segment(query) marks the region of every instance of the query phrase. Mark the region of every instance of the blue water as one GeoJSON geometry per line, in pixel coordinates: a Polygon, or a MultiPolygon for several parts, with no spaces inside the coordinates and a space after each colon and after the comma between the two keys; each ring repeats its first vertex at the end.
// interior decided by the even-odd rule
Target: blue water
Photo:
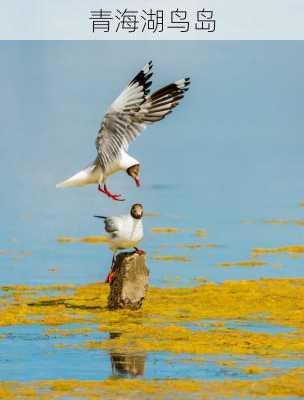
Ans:
{"type": "MultiPolygon", "coordinates": [[[[106,379],[113,376],[128,377],[136,377],[146,379],[153,379],[182,378],[211,380],[218,379],[259,379],[262,375],[248,375],[241,368],[251,365],[256,365],[288,369],[302,366],[301,360],[288,360],[272,359],[270,363],[252,356],[242,357],[234,357],[225,355],[219,356],[199,356],[183,354],[177,355],[165,352],[137,353],[126,353],[118,354],[100,350],[86,349],[84,344],[88,341],[100,341],[108,339],[108,333],[99,332],[96,325],[86,325],[94,330],[88,333],[76,334],[69,336],[63,336],[56,334],[48,334],[46,326],[36,325],[1,327],[0,334],[6,336],[0,340],[0,380],[22,381],[52,379],[65,379],[98,380],[106,379]],[[136,374],[112,368],[116,357],[122,357],[122,364],[124,368],[129,363],[136,374]],[[220,361],[235,361],[236,367],[221,365],[220,361]]],[[[79,328],[77,324],[63,326],[57,329],[79,328]]],[[[268,376],[274,372],[266,372],[262,376],[268,376]]]]}
{"type": "Polygon", "coordinates": [[[193,235],[193,229],[204,228],[209,233],[205,241],[220,245],[218,249],[161,249],[160,254],[182,254],[192,259],[189,265],[149,261],[152,285],[165,285],[165,281],[179,277],[178,285],[189,285],[194,277],[201,276],[213,281],[244,278],[303,276],[302,260],[279,256],[270,260],[283,265],[280,269],[269,266],[258,268],[217,268],[219,262],[248,259],[252,248],[304,243],[304,227],[292,225],[266,225],[262,220],[271,218],[292,219],[303,218],[304,211],[297,206],[304,197],[302,148],[304,144],[302,109],[304,90],[302,75],[304,61],[303,42],[94,42],[0,42],[0,50],[5,56],[0,66],[0,106],[5,112],[1,114],[1,211],[0,250],[8,250],[13,253],[0,254],[0,279],[2,284],[81,283],[99,280],[105,276],[112,256],[105,247],[80,244],[60,245],[55,241],[59,235],[79,237],[102,233],[102,223],[91,217],[97,213],[109,215],[127,212],[132,203],[142,201],[146,210],[160,213],[159,217],[145,219],[145,238],[142,244],[150,256],[163,244],[192,243],[198,241],[193,235]],[[118,174],[109,180],[110,189],[125,195],[127,203],[116,203],[98,194],[95,186],[62,190],[55,189],[55,183],[75,172],[95,156],[94,140],[100,122],[108,106],[138,69],[150,58],[155,63],[154,88],[186,75],[192,76],[192,84],[181,104],[168,118],[149,128],[130,146],[130,152],[142,162],[142,188],[137,189],[126,174],[118,174]],[[188,229],[183,235],[157,235],[150,232],[151,227],[168,225],[188,229]],[[251,225],[240,222],[249,219],[257,222],[251,225]],[[55,266],[59,272],[48,271],[55,266]],[[21,255],[25,251],[33,255],[21,255]]]}
{"type": "MultiPolygon", "coordinates": [[[[290,333],[296,330],[295,329],[278,325],[270,324],[262,321],[245,321],[247,320],[239,321],[231,320],[223,321],[222,319],[223,328],[228,329],[238,329],[251,332],[258,333],[274,334],[273,335],[280,333],[290,333]]],[[[213,329],[215,323],[219,322],[219,320],[204,320],[200,323],[202,324],[198,323],[193,324],[189,323],[183,324],[184,326],[193,330],[203,330],[205,331],[213,329]]]]}
{"type": "MultiPolygon", "coordinates": [[[[146,236],[141,246],[148,252],[148,263],[151,273],[151,284],[158,286],[186,286],[196,284],[195,277],[203,277],[209,280],[218,282],[228,279],[254,279],[264,277],[303,277],[303,261],[301,257],[296,258],[284,255],[266,256],[260,258],[268,263],[264,266],[244,268],[238,267],[220,268],[219,263],[229,261],[240,261],[249,259],[252,248],[257,247],[273,247],[290,244],[303,244],[303,227],[282,225],[269,225],[262,222],[253,224],[243,224],[237,218],[230,223],[219,221],[210,225],[205,221],[200,223],[190,222],[190,215],[180,219],[162,216],[145,219],[146,236]],[[172,226],[184,228],[186,232],[178,234],[154,234],[149,231],[153,226],[172,226]],[[190,258],[190,263],[158,261],[153,260],[153,255],[181,255],[190,258]],[[191,243],[201,243],[213,243],[219,246],[214,248],[189,249],[175,246],[180,244],[191,243]],[[195,237],[193,233],[195,229],[202,227],[208,230],[208,237],[201,239],[195,237]]],[[[103,280],[111,263],[111,254],[106,246],[80,243],[59,244],[56,239],[61,235],[80,237],[90,235],[102,234],[102,227],[92,217],[92,223],[78,227],[77,231],[66,226],[57,231],[51,230],[42,233],[49,238],[32,237],[37,234],[36,230],[43,230],[39,226],[40,220],[31,221],[32,228],[27,237],[20,236],[15,243],[10,242],[9,238],[2,240],[1,245],[3,249],[8,250],[7,254],[0,255],[0,274],[2,285],[16,284],[83,283],[103,280]],[[31,253],[23,256],[23,251],[31,253]]],[[[301,216],[301,210],[296,208],[296,204],[291,206],[289,212],[301,216]]],[[[19,228],[18,221],[14,221],[16,238],[19,228]]],[[[58,216],[53,216],[56,221],[58,216]]]]}
{"type": "MultiPolygon", "coordinates": [[[[197,276],[217,283],[228,279],[255,279],[263,277],[304,277],[303,259],[279,254],[260,258],[268,265],[254,268],[218,267],[219,263],[247,260],[253,248],[304,244],[304,228],[295,224],[271,225],[263,223],[265,219],[297,220],[304,217],[304,209],[298,206],[304,198],[303,172],[304,122],[303,118],[304,88],[304,42],[148,42],[1,42],[0,87],[0,115],[1,137],[0,177],[1,181],[0,272],[1,285],[22,284],[83,283],[101,281],[107,274],[112,255],[106,246],[80,243],[61,244],[56,241],[59,236],[80,237],[103,234],[102,224],[91,216],[95,214],[113,215],[127,212],[133,202],[143,202],[146,211],[158,212],[160,216],[144,218],[145,237],[141,246],[147,251],[151,285],[158,286],[188,286],[197,284],[197,276]],[[138,190],[126,174],[118,174],[108,180],[109,187],[127,198],[126,203],[115,203],[97,193],[96,187],[56,190],[54,184],[79,170],[95,157],[94,141],[100,122],[110,103],[137,71],[151,58],[155,65],[154,88],[185,76],[191,76],[192,84],[182,103],[167,119],[149,128],[130,147],[130,153],[142,162],[142,187],[138,190]],[[154,261],[153,255],[181,255],[190,258],[190,263],[154,261]],[[150,229],[156,226],[174,226],[184,230],[177,234],[154,234],[150,229]],[[216,248],[187,249],[179,246],[186,243],[214,243],[216,248]],[[205,229],[209,235],[205,238],[194,237],[195,229],[205,229]]],[[[60,378],[101,379],[112,376],[111,355],[105,352],[70,347],[59,349],[54,346],[60,343],[71,345],[85,341],[88,337],[47,337],[42,326],[20,326],[0,329],[8,336],[0,341],[0,380],[28,380],[60,378]]],[[[228,377],[242,378],[241,372],[221,367],[211,360],[206,363],[183,363],[170,354],[150,353],[143,356],[145,378],[187,377],[209,379],[228,377]]],[[[246,325],[241,328],[268,332],[269,327],[246,325]]],[[[289,361],[283,359],[278,365],[288,369],[289,361]]],[[[102,333],[88,335],[96,340],[102,340],[102,333]]]]}

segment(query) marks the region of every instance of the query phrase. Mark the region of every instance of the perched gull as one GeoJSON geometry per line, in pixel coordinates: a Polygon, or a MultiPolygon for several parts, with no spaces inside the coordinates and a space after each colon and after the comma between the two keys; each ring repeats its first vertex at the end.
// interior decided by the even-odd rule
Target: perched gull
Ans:
{"type": "Polygon", "coordinates": [[[96,215],[93,217],[104,219],[105,227],[105,231],[109,234],[110,238],[110,248],[113,252],[113,254],[111,270],[106,279],[105,283],[111,282],[113,278],[112,268],[114,264],[116,252],[121,249],[134,248],[136,253],[141,254],[145,252],[137,248],[138,243],[143,239],[143,225],[142,221],[143,213],[143,206],[140,204],[135,204],[130,208],[130,213],[126,215],[116,216],[111,216],[109,217],[96,215]]]}
{"type": "Polygon", "coordinates": [[[177,106],[187,90],[190,83],[190,78],[181,79],[164,87],[149,95],[150,90],[152,73],[152,61],[150,61],[130,82],[117,99],[112,104],[105,115],[95,141],[97,152],[97,158],[87,167],[66,180],[57,184],[56,187],[68,187],[81,186],[89,184],[98,184],[98,190],[114,200],[122,201],[121,195],[111,193],[107,187],[106,180],[109,176],[119,171],[126,171],[128,175],[132,177],[139,188],[140,184],[140,162],[127,153],[129,144],[149,125],[164,118],[177,106]]]}

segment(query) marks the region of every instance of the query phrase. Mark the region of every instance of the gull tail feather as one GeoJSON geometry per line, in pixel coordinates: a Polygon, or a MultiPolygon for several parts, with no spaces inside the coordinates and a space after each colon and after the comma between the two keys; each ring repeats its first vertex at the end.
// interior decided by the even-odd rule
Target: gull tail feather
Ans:
{"type": "Polygon", "coordinates": [[[75,174],[71,177],[63,181],[56,184],[56,188],[78,187],[90,184],[97,183],[98,182],[98,178],[96,175],[96,169],[93,165],[75,174]]]}

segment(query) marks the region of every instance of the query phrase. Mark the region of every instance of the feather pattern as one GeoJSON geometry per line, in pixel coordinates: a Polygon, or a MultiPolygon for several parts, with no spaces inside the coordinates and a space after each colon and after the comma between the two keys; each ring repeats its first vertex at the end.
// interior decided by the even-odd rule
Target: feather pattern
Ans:
{"type": "Polygon", "coordinates": [[[135,219],[130,215],[122,215],[118,216],[104,217],[105,231],[109,234],[110,238],[110,246],[113,250],[118,249],[122,249],[136,246],[137,243],[142,240],[143,236],[143,225],[142,220],[135,219]]]}
{"type": "Polygon", "coordinates": [[[102,123],[95,142],[97,151],[96,165],[99,165],[104,173],[120,156],[122,151],[126,151],[130,143],[150,124],[154,122],[159,121],[171,112],[173,108],[177,106],[187,90],[190,83],[190,78],[181,79],[160,89],[151,95],[149,95],[150,91],[152,72],[152,62],[150,61],[134,78],[127,87],[113,103],[106,114],[102,123]]]}

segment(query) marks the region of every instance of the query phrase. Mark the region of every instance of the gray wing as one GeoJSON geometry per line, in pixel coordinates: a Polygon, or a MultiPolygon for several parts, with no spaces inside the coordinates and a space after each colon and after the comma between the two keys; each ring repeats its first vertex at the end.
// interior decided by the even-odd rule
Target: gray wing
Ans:
{"type": "Polygon", "coordinates": [[[119,229],[119,225],[117,219],[114,217],[108,217],[104,220],[105,226],[105,231],[111,234],[112,234],[118,231],[119,229]]]}
{"type": "Polygon", "coordinates": [[[132,118],[140,109],[140,107],[145,100],[145,96],[149,93],[149,88],[152,83],[151,79],[152,75],[152,60],[129,82],[129,84],[112,104],[105,116],[97,135],[95,143],[97,151],[97,161],[103,170],[106,170],[107,166],[117,159],[120,154],[121,150],[126,148],[128,144],[128,139],[125,135],[127,128],[132,122],[132,118]]]}
{"type": "Polygon", "coordinates": [[[188,89],[190,82],[190,78],[182,79],[164,87],[149,96],[150,79],[152,75],[152,62],[149,62],[136,76],[118,98],[114,102],[106,114],[102,123],[96,139],[96,147],[98,155],[96,160],[104,171],[113,162],[119,157],[122,150],[127,150],[129,143],[135,139],[147,125],[160,120],[170,113],[173,108],[177,105],[188,89]]]}

